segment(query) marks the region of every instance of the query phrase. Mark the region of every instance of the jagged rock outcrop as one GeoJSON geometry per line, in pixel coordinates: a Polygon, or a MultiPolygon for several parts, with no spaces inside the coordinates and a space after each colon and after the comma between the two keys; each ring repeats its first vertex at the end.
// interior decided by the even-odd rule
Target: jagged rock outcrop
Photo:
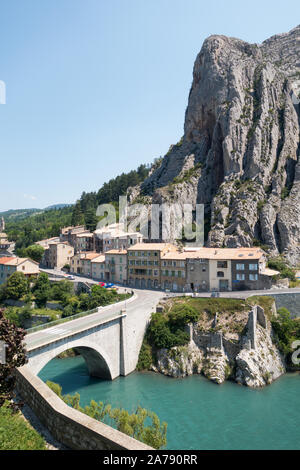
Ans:
{"type": "Polygon", "coordinates": [[[205,204],[206,213],[210,223],[208,241],[209,246],[251,246],[255,239],[268,246],[273,256],[282,253],[293,265],[300,261],[300,165],[299,158],[300,30],[300,25],[288,33],[274,36],[260,44],[250,44],[238,39],[221,36],[212,36],[206,39],[195,61],[192,84],[185,117],[184,136],[177,145],[172,146],[160,165],[141,185],[141,193],[151,195],[154,202],[173,200],[183,203],[192,201],[205,204]],[[184,170],[187,162],[193,162],[194,172],[184,170]]]}
{"type": "MultiPolygon", "coordinates": [[[[156,357],[156,364],[152,366],[152,370],[175,378],[202,373],[209,379],[219,384],[230,378],[243,385],[254,387],[262,387],[271,383],[285,372],[284,360],[273,341],[273,334],[270,322],[265,315],[262,307],[256,306],[249,312],[247,324],[240,334],[233,336],[230,332],[212,331],[204,331],[196,324],[189,326],[190,340],[189,345],[159,350],[156,357]]],[[[216,318],[215,328],[219,326],[216,318]]]]}

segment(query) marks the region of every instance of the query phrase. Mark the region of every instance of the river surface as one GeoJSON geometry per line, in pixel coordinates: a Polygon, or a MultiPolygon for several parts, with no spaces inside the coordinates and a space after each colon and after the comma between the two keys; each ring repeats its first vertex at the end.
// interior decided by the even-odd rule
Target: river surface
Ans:
{"type": "Polygon", "coordinates": [[[42,380],[51,380],[61,385],[65,394],[78,392],[81,397],[81,405],[88,405],[91,399],[111,404],[115,407],[123,407],[132,413],[138,404],[157,413],[161,421],[168,422],[167,449],[300,449],[300,408],[299,404],[300,388],[300,377],[298,373],[285,375],[264,389],[254,390],[229,382],[219,386],[202,377],[197,375],[180,379],[169,378],[152,372],[142,373],[133,373],[125,378],[121,376],[112,382],[89,377],[83,358],[79,356],[73,358],[55,359],[49,362],[39,375],[42,380]]]}

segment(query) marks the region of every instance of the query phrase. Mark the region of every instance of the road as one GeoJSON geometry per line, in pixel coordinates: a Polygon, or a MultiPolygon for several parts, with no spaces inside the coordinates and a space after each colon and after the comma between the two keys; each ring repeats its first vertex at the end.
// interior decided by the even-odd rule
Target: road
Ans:
{"type": "Polygon", "coordinates": [[[61,338],[92,327],[111,318],[117,317],[121,312],[121,310],[125,310],[127,317],[127,329],[130,334],[131,340],[128,346],[130,348],[140,347],[144,335],[145,327],[160,298],[165,294],[163,292],[140,290],[134,290],[134,296],[130,299],[100,308],[97,313],[92,314],[42,330],[27,335],[25,339],[27,349],[30,350],[61,338]]]}
{"type": "MultiPolygon", "coordinates": [[[[184,294],[167,293],[162,291],[135,289],[120,287],[119,291],[133,291],[133,297],[124,301],[104,307],[100,307],[98,312],[27,335],[25,339],[26,345],[28,350],[33,349],[48,343],[71,335],[77,332],[85,330],[126,313],[127,349],[130,353],[130,357],[137,359],[144,335],[147,324],[151,317],[152,312],[155,312],[157,304],[162,297],[172,297],[184,294]]],[[[227,298],[245,298],[255,295],[266,295],[292,293],[296,293],[300,294],[300,288],[286,289],[277,289],[250,291],[221,292],[219,296],[227,298]]],[[[94,283],[98,282],[80,276],[76,276],[76,281],[94,283]]],[[[211,297],[211,292],[199,294],[199,297],[211,297]]],[[[48,270],[50,275],[53,274],[53,270],[48,270]]],[[[131,365],[133,371],[136,363],[131,365]]]]}

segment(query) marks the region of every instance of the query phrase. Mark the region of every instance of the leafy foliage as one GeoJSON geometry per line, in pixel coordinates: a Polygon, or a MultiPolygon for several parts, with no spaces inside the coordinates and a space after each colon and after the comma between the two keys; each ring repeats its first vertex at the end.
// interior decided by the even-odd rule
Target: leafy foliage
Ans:
{"type": "Polygon", "coordinates": [[[184,331],[184,328],[188,323],[195,322],[199,319],[199,314],[192,306],[184,305],[177,305],[167,315],[160,313],[153,313],[150,324],[148,328],[146,336],[150,343],[159,349],[164,348],[169,349],[175,346],[180,346],[184,345],[189,341],[189,337],[188,333],[184,331]]]}
{"type": "Polygon", "coordinates": [[[33,287],[32,292],[33,292],[35,296],[35,300],[38,307],[45,307],[48,300],[49,300],[51,289],[49,279],[47,274],[45,273],[40,273],[33,287]]]}
{"type": "Polygon", "coordinates": [[[153,412],[138,406],[135,412],[131,414],[126,409],[115,408],[113,409],[110,404],[106,404],[92,400],[89,405],[85,406],[84,408],[80,406],[80,396],[77,392],[75,395],[63,395],[61,386],[48,380],[47,383],[48,387],[57,394],[65,403],[79,411],[84,413],[91,417],[107,424],[111,424],[120,431],[157,449],[163,448],[166,444],[167,423],[163,422],[162,425],[157,415],[153,412]]]}
{"type": "Polygon", "coordinates": [[[44,249],[42,246],[38,245],[30,245],[29,247],[25,248],[19,248],[17,251],[18,256],[27,258],[27,257],[39,263],[41,262],[44,253],[44,249]]]}
{"type": "Polygon", "coordinates": [[[294,271],[284,262],[284,260],[278,257],[279,258],[273,258],[269,259],[268,263],[268,267],[272,269],[276,270],[280,272],[280,277],[283,278],[288,278],[292,281],[296,280],[294,271]]]}
{"type": "Polygon", "coordinates": [[[285,308],[283,307],[278,309],[278,316],[272,318],[272,326],[276,336],[278,346],[280,350],[286,357],[288,364],[293,367],[291,360],[291,356],[293,352],[292,346],[293,340],[300,340],[300,323],[299,319],[295,319],[291,318],[290,312],[285,308]]]}
{"type": "Polygon", "coordinates": [[[26,364],[26,352],[23,344],[23,340],[25,336],[25,330],[19,328],[7,319],[4,316],[3,309],[0,309],[0,341],[3,341],[6,346],[6,360],[5,364],[0,364],[0,408],[4,403],[6,401],[12,399],[16,380],[14,372],[16,368],[26,364]]]}
{"type": "Polygon", "coordinates": [[[18,300],[16,299],[19,299],[29,292],[29,285],[28,281],[25,276],[22,272],[18,272],[16,271],[9,277],[6,283],[5,288],[5,294],[6,298],[18,300]]]}

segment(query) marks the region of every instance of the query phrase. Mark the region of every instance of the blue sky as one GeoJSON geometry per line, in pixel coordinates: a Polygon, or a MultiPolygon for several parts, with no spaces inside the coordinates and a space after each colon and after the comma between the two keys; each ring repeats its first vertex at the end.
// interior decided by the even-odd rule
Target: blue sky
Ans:
{"type": "Polygon", "coordinates": [[[0,79],[6,83],[6,104],[0,106],[0,211],[12,208],[44,207],[56,203],[72,203],[85,191],[97,190],[106,180],[165,154],[170,145],[181,138],[194,60],[205,38],[212,34],[223,34],[238,37],[250,42],[260,42],[274,34],[290,30],[299,23],[300,5],[298,1],[253,0],[247,3],[235,0],[217,1],[183,0],[0,0],[0,79]]]}

